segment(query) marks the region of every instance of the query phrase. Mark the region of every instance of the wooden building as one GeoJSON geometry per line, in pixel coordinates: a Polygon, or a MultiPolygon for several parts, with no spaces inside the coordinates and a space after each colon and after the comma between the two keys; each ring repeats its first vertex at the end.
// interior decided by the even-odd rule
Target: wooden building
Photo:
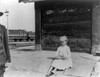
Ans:
{"type": "Polygon", "coordinates": [[[36,35],[35,37],[36,49],[38,50],[45,49],[49,47],[56,48],[54,47],[59,45],[56,45],[55,42],[50,41],[53,37],[54,41],[58,37],[62,35],[67,35],[69,39],[74,39],[74,41],[70,40],[69,45],[72,47],[73,51],[79,51],[81,50],[86,51],[93,54],[98,53],[100,52],[100,51],[100,50],[98,50],[98,47],[100,43],[100,1],[98,0],[19,0],[19,2],[35,2],[35,22],[36,27],[35,31],[36,35]],[[48,42],[44,43],[45,42],[44,39],[48,40],[46,41],[48,42]],[[47,44],[49,43],[53,43],[51,45],[47,44]],[[49,39],[47,38],[48,36],[49,38],[49,39]],[[55,44],[55,46],[53,46],[54,44],[55,44]],[[95,51],[99,51],[99,52],[97,52],[95,51]],[[56,34],[56,38],[55,36],[56,34]]]}

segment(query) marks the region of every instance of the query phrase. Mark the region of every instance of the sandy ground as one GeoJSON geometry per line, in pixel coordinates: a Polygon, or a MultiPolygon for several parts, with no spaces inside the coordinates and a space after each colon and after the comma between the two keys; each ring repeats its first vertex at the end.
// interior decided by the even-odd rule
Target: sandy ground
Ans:
{"type": "MultiPolygon", "coordinates": [[[[11,55],[12,62],[10,63],[12,64],[8,64],[8,68],[7,68],[5,73],[4,76],[5,77],[45,77],[46,72],[47,74],[48,69],[50,66],[52,60],[47,58],[50,57],[54,57],[55,53],[54,51],[34,51],[34,46],[29,46],[27,47],[22,47],[15,49],[14,49],[10,51],[11,55]]],[[[68,68],[64,74],[61,74],[64,72],[60,71],[58,72],[56,76],[57,77],[89,77],[92,69],[97,59],[97,58],[91,55],[84,53],[79,53],[73,52],[72,55],[73,64],[73,68],[69,69],[68,68]]]]}

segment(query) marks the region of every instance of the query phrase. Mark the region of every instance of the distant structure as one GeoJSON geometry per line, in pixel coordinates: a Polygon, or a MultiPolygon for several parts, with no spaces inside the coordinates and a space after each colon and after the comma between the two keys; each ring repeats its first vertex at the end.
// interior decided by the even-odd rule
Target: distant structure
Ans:
{"type": "Polygon", "coordinates": [[[15,41],[13,42],[21,41],[19,42],[24,41],[34,41],[35,39],[35,33],[31,31],[28,32],[24,30],[9,30],[9,41],[15,41]]]}

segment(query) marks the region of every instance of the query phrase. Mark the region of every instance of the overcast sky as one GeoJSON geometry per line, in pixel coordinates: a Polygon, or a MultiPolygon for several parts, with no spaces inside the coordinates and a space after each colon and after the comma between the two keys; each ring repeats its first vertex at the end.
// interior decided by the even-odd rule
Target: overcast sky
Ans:
{"type": "MultiPolygon", "coordinates": [[[[34,17],[35,19],[34,14],[34,3],[18,3],[18,0],[0,0],[0,12],[5,12],[6,10],[6,8],[9,12],[9,26],[8,24],[10,30],[11,29],[24,29],[28,31],[35,31],[35,22],[34,17]]],[[[1,18],[0,16],[0,24],[2,24],[6,26],[7,28],[7,18],[5,13],[1,18]]]]}

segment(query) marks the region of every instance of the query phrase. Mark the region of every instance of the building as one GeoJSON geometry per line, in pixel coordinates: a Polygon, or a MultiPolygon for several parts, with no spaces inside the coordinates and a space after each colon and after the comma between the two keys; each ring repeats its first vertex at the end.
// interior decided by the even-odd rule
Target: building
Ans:
{"type": "Polygon", "coordinates": [[[35,33],[31,31],[21,30],[9,30],[9,40],[10,42],[15,41],[15,42],[20,41],[20,42],[27,41],[34,41],[35,39],[35,33]]]}
{"type": "MultiPolygon", "coordinates": [[[[54,24],[56,19],[56,23],[64,20],[61,20],[63,19],[58,17],[61,16],[57,13],[53,15],[52,15],[54,11],[52,10],[57,10],[62,9],[62,12],[66,12],[66,9],[70,9],[69,11],[70,13],[67,12],[67,16],[66,14],[65,16],[69,17],[70,20],[66,20],[68,19],[66,17],[62,17],[65,18],[67,25],[74,24],[74,25],[77,24],[75,28],[77,28],[77,26],[81,27],[78,29],[76,29],[77,33],[75,30],[73,30],[74,32],[72,32],[77,34],[74,35],[77,35],[79,33],[79,35],[83,36],[84,34],[84,36],[89,35],[88,40],[89,38],[90,43],[89,44],[89,53],[95,54],[97,50],[96,50],[100,43],[100,24],[99,26],[100,22],[100,1],[98,0],[19,0],[19,2],[35,2],[35,11],[36,27],[35,31],[37,32],[35,32],[36,38],[35,36],[36,42],[36,49],[41,50],[43,48],[42,44],[42,40],[43,32],[45,32],[43,28],[45,28],[45,30],[49,30],[47,32],[49,31],[50,33],[50,30],[54,31],[58,30],[59,27],[61,29],[62,24],[63,24],[65,23],[61,23],[61,26],[57,27],[57,26],[54,24]],[[74,7],[80,10],[76,12],[78,12],[77,14],[78,16],[78,14],[82,9],[86,10],[88,8],[87,12],[89,13],[89,14],[85,16],[84,14],[83,18],[84,16],[83,21],[86,17],[88,20],[88,21],[77,22],[76,18],[74,16],[76,15],[71,12],[75,11],[73,9],[74,7]],[[87,25],[86,23],[90,24],[86,27],[85,25],[85,28],[81,26],[79,26],[81,24],[82,26],[82,23],[87,25]],[[47,24],[48,22],[50,23],[49,25],[48,23],[49,27],[47,26],[47,24]],[[48,17],[47,19],[47,17],[45,13],[47,13],[48,17]],[[53,16],[58,15],[56,18],[53,16]],[[80,33],[79,29],[81,29],[81,31],[80,33]],[[68,16],[71,15],[71,18],[68,16]],[[49,14],[51,15],[49,18],[49,14]],[[49,21],[45,22],[43,21],[47,21],[47,20],[49,21]],[[74,21],[76,22],[72,22],[72,20],[74,21]],[[54,23],[51,25],[52,22],[54,23]],[[55,26],[55,28],[53,28],[54,26],[55,26]],[[53,26],[52,28],[51,26],[52,26],[53,26]],[[82,31],[83,29],[83,33],[82,31]],[[89,15],[91,16],[88,16],[89,15]]],[[[72,26],[70,30],[74,29],[73,27],[72,26]]],[[[67,29],[65,26],[62,30],[62,32],[65,27],[67,29]]],[[[81,37],[78,37],[75,39],[79,38],[81,37]]],[[[87,44],[86,42],[84,45],[87,44]]],[[[80,20],[79,18],[78,21],[80,20]]],[[[68,28],[69,29],[70,25],[68,28]]],[[[63,33],[64,35],[64,32],[63,33]]],[[[86,38],[87,40],[87,37],[86,38]]]]}

